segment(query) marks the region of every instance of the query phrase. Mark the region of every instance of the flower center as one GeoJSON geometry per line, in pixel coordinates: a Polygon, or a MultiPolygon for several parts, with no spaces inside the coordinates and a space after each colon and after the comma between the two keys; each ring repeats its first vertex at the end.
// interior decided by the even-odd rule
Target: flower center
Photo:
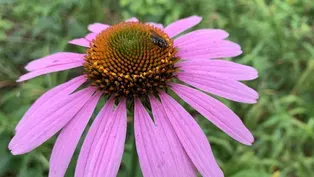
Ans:
{"type": "Polygon", "coordinates": [[[168,85],[167,83],[174,78],[174,74],[178,69],[173,65],[180,59],[175,56],[177,49],[173,47],[173,42],[166,33],[156,27],[138,22],[124,22],[110,27],[101,32],[91,43],[86,55],[84,67],[86,73],[89,81],[95,86],[96,86],[106,94],[114,94],[117,96],[143,96],[149,93],[153,94],[157,94],[160,90],[164,90],[168,85]]]}

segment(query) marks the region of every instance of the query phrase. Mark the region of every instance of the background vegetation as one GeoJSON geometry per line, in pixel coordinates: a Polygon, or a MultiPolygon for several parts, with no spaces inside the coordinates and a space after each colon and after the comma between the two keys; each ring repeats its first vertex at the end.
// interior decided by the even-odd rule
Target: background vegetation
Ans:
{"type": "MultiPolygon", "coordinates": [[[[177,19],[196,14],[204,17],[198,28],[222,28],[229,32],[231,40],[241,44],[244,54],[234,60],[240,63],[251,65],[258,69],[260,78],[247,83],[259,92],[260,98],[256,105],[248,105],[223,101],[240,116],[254,135],[256,140],[252,147],[247,147],[236,142],[219,130],[188,107],[190,111],[199,121],[212,144],[215,155],[226,177],[314,177],[314,46],[314,0],[308,0],[160,0],[56,0],[52,1],[44,0],[0,0],[0,177],[36,177],[47,176],[50,154],[55,137],[30,153],[20,156],[12,156],[7,149],[7,145],[14,133],[14,127],[27,109],[39,96],[47,90],[69,79],[76,71],[58,73],[40,77],[24,83],[15,83],[16,79],[26,71],[22,67],[31,60],[59,51],[85,52],[82,48],[67,44],[67,40],[84,35],[87,31],[86,26],[96,21],[112,24],[136,15],[142,21],[154,21],[166,24],[177,19]]],[[[130,176],[130,170],[137,170],[137,176],[141,176],[139,167],[132,163],[132,137],[127,142],[119,177],[130,176]]],[[[67,176],[73,176],[77,153],[69,168],[67,176]]]]}

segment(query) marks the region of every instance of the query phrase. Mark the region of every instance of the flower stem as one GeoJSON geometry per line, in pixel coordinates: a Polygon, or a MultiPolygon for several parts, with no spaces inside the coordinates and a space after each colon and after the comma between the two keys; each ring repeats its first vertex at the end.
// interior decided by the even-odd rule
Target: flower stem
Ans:
{"type": "Polygon", "coordinates": [[[136,148],[135,138],[133,138],[133,142],[132,155],[132,162],[131,175],[129,176],[135,177],[137,176],[138,162],[138,157],[137,153],[136,148]]]}

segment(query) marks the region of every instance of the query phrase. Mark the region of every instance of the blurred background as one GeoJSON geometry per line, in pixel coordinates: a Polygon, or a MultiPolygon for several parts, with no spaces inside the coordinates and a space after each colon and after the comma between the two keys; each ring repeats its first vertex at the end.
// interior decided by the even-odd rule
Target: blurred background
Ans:
{"type": "MultiPolygon", "coordinates": [[[[221,28],[230,33],[230,39],[240,44],[244,50],[244,54],[232,60],[255,67],[259,72],[259,78],[246,83],[259,92],[260,98],[257,104],[253,105],[240,104],[222,100],[226,104],[237,114],[241,117],[245,124],[252,132],[256,140],[251,148],[238,143],[226,135],[186,105],[185,106],[198,120],[212,145],[215,156],[224,172],[226,177],[314,177],[314,17],[314,0],[308,0],[206,0],[57,0],[51,1],[45,0],[0,0],[0,177],[38,177],[47,176],[49,165],[49,159],[55,137],[30,153],[19,156],[12,156],[7,148],[8,143],[14,134],[14,127],[32,103],[44,92],[77,74],[75,70],[50,74],[22,83],[14,82],[20,75],[26,72],[23,67],[27,62],[58,51],[85,52],[83,48],[67,44],[68,40],[83,36],[87,33],[87,25],[94,22],[100,22],[114,24],[131,17],[136,16],[142,21],[153,21],[166,24],[178,19],[192,15],[199,15],[203,17],[203,21],[195,28],[221,28]]],[[[132,172],[139,177],[142,173],[132,157],[133,138],[130,134],[125,147],[122,165],[118,177],[129,177],[132,172]]],[[[68,177],[73,176],[77,155],[77,151],[67,172],[68,177]]]]}

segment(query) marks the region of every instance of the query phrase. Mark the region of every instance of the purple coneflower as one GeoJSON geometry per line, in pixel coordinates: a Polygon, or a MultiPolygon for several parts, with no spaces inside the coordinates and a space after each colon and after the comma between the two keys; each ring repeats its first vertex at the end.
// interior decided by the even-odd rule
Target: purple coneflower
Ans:
{"type": "Polygon", "coordinates": [[[136,18],[111,26],[105,24],[95,23],[88,26],[90,33],[83,38],[75,39],[69,42],[87,48],[86,54],[59,52],[31,62],[25,67],[29,72],[19,78],[18,83],[45,74],[80,67],[84,67],[84,73],[77,77],[48,91],[39,98],[25,114],[16,127],[16,134],[10,143],[9,148],[14,155],[26,153],[37,147],[60,131],[51,155],[49,177],[62,177],[65,173],[80,138],[101,96],[108,100],[93,122],[84,141],[79,156],[75,173],[75,177],[113,177],[117,175],[123,154],[127,125],[127,109],[134,113],[134,131],[137,151],[142,172],[145,177],[173,177],[196,176],[198,171],[202,176],[211,177],[222,177],[223,174],[215,160],[209,143],[204,133],[193,117],[175,100],[167,93],[171,90],[202,115],[234,139],[246,145],[251,145],[254,139],[251,133],[243,124],[239,117],[223,104],[204,92],[209,93],[238,102],[249,103],[255,103],[259,94],[239,81],[257,79],[258,73],[254,68],[229,61],[216,59],[237,56],[242,53],[240,45],[224,39],[229,35],[225,31],[217,29],[202,29],[193,31],[177,37],[182,32],[198,24],[202,19],[196,15],[176,21],[164,28],[162,24],[150,23],[141,23],[136,18]],[[153,120],[148,111],[152,112],[153,120]]]}

